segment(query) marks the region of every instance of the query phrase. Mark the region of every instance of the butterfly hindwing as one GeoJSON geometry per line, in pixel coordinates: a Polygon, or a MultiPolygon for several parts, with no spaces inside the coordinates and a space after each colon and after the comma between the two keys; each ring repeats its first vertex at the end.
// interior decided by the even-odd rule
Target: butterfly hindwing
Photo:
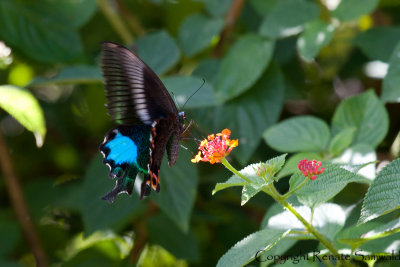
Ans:
{"type": "Polygon", "coordinates": [[[159,173],[164,153],[167,147],[168,142],[170,138],[174,133],[174,124],[168,119],[159,119],[153,123],[151,131],[151,141],[150,145],[151,149],[149,165],[148,174],[145,178],[142,184],[141,197],[146,196],[150,193],[150,188],[153,188],[156,192],[160,192],[159,173]]]}
{"type": "Polygon", "coordinates": [[[100,150],[104,157],[104,162],[110,169],[110,177],[117,179],[115,188],[105,196],[102,198],[111,201],[112,203],[118,194],[125,192],[131,195],[133,188],[136,176],[139,172],[148,173],[148,163],[150,159],[150,146],[151,126],[140,124],[133,126],[120,126],[113,129],[107,133],[103,143],[100,147],[100,150]]]}

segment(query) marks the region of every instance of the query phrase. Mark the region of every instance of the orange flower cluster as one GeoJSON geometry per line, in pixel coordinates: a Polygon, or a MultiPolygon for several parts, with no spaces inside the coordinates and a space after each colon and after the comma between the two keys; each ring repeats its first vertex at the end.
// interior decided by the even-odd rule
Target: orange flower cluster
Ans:
{"type": "Polygon", "coordinates": [[[193,160],[192,158],[191,162],[196,163],[200,161],[206,162],[210,162],[212,164],[216,163],[220,163],[222,159],[230,153],[234,147],[238,146],[238,140],[230,140],[229,138],[231,131],[225,128],[221,133],[213,134],[208,136],[208,138],[203,140],[200,144],[198,149],[200,150],[193,160]]]}
{"type": "Polygon", "coordinates": [[[313,160],[311,161],[306,160],[308,159],[304,159],[299,161],[298,167],[305,177],[309,177],[311,180],[315,180],[319,174],[323,173],[325,170],[323,167],[319,170],[322,164],[320,161],[313,160]]]}

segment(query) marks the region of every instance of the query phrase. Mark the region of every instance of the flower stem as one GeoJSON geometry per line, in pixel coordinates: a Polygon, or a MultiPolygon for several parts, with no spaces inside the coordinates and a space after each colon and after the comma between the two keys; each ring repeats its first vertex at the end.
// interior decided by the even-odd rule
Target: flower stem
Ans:
{"type": "MultiPolygon", "coordinates": [[[[271,196],[289,211],[304,225],[308,232],[315,236],[333,255],[338,256],[340,261],[341,265],[346,266],[350,265],[344,260],[340,258],[340,254],[334,246],[332,242],[321,234],[305,219],[285,200],[288,196],[288,194],[282,195],[277,191],[273,183],[270,183],[263,191],[271,196]]],[[[252,184],[252,181],[248,178],[235,169],[225,158],[221,158],[221,163],[229,170],[247,182],[252,184]]],[[[293,190],[290,194],[296,191],[302,187],[309,179],[305,179],[300,185],[293,190]]]]}
{"type": "Polygon", "coordinates": [[[285,200],[287,198],[295,192],[297,191],[307,183],[309,179],[307,176],[302,182],[302,183],[297,186],[294,190],[288,192],[282,196],[285,200]]]}
{"type": "MultiPolygon", "coordinates": [[[[336,248],[334,246],[332,242],[321,234],[305,219],[285,200],[285,196],[280,195],[272,183],[269,187],[271,194],[277,201],[294,215],[305,227],[308,231],[310,233],[316,237],[333,255],[340,255],[336,248]]],[[[347,266],[349,264],[340,258],[340,261],[343,266],[347,266]]]]}
{"type": "Polygon", "coordinates": [[[229,170],[233,173],[235,174],[246,181],[246,182],[251,183],[253,182],[250,179],[243,175],[238,171],[227,161],[225,157],[224,156],[221,160],[221,163],[229,170]]]}

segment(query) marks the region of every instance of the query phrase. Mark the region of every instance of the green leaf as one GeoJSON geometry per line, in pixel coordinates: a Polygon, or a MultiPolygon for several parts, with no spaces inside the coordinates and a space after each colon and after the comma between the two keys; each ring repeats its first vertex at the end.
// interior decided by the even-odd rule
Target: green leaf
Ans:
{"type": "Polygon", "coordinates": [[[267,166],[267,175],[271,177],[272,178],[276,173],[280,171],[285,163],[285,159],[287,155],[288,154],[283,154],[283,155],[275,157],[271,159],[266,162],[267,166]]]}
{"type": "Polygon", "coordinates": [[[365,251],[371,254],[377,253],[381,254],[385,252],[390,254],[394,251],[399,251],[399,246],[398,241],[400,236],[399,219],[397,218],[393,220],[388,222],[370,221],[360,225],[353,225],[340,232],[337,237],[337,240],[342,243],[350,245],[353,250],[357,249],[359,251],[365,251]]]}
{"type": "MultiPolygon", "coordinates": [[[[267,211],[264,215],[264,216],[260,225],[260,229],[264,229],[268,227],[268,222],[270,218],[285,211],[285,209],[282,205],[277,202],[276,202],[269,206],[267,211]]],[[[293,196],[290,196],[285,200],[293,206],[301,206],[301,204],[302,203],[298,202],[297,197],[293,196]]]]}
{"type": "Polygon", "coordinates": [[[356,128],[352,127],[347,128],[343,129],[334,136],[330,142],[329,147],[329,151],[334,155],[339,155],[345,148],[349,147],[353,139],[354,135],[356,131],[356,128]]]}
{"type": "Polygon", "coordinates": [[[359,248],[359,246],[369,241],[368,240],[368,239],[363,238],[364,234],[377,228],[382,226],[382,223],[378,222],[370,222],[360,225],[352,225],[343,230],[339,232],[336,238],[341,243],[350,245],[353,248],[359,248]]]}
{"type": "MultiPolygon", "coordinates": [[[[346,166],[346,169],[351,170],[356,166],[360,166],[377,160],[377,156],[374,148],[369,145],[365,144],[357,144],[352,146],[347,149],[338,157],[333,160],[333,163],[337,163],[346,166]]],[[[360,176],[357,182],[366,183],[370,184],[373,179],[375,179],[375,175],[376,171],[375,164],[368,164],[368,166],[363,167],[357,172],[360,176]]]]}
{"type": "Polygon", "coordinates": [[[64,259],[63,266],[72,267],[81,265],[86,267],[105,266],[115,266],[121,264],[121,259],[127,257],[133,246],[132,241],[132,235],[124,236],[115,235],[112,231],[100,231],[88,236],[79,233],[69,244],[63,259],[64,259]]]}
{"type": "Polygon", "coordinates": [[[91,162],[87,170],[82,187],[81,197],[81,210],[86,236],[99,230],[113,229],[114,230],[122,229],[132,218],[136,214],[140,212],[144,207],[143,202],[139,200],[138,194],[134,191],[132,195],[122,194],[117,197],[114,203],[110,203],[101,199],[107,192],[114,187],[115,181],[108,177],[109,170],[102,162],[102,158],[99,154],[91,162]]]}
{"type": "Polygon", "coordinates": [[[380,253],[385,252],[391,254],[395,251],[397,251],[400,249],[400,245],[398,241],[400,237],[400,223],[398,218],[397,218],[384,224],[376,222],[368,222],[364,224],[358,226],[357,228],[364,228],[365,230],[357,241],[361,242],[363,243],[359,248],[360,250],[367,251],[371,253],[380,253]],[[374,228],[369,227],[364,227],[365,226],[374,225],[374,228]]]}
{"type": "Polygon", "coordinates": [[[390,233],[390,232],[399,231],[400,229],[400,222],[398,218],[395,219],[378,227],[376,227],[370,231],[369,231],[362,236],[365,238],[369,238],[369,239],[373,238],[374,239],[379,238],[390,233]]]}
{"type": "Polygon", "coordinates": [[[79,254],[83,252],[95,248],[93,249],[104,247],[102,248],[107,248],[107,257],[111,258],[115,260],[126,257],[129,253],[133,246],[132,241],[132,234],[121,236],[116,234],[111,231],[99,231],[90,235],[85,235],[81,233],[75,236],[70,242],[68,248],[63,256],[65,261],[72,265],[70,260],[74,258],[76,259],[79,254]]]}
{"type": "Polygon", "coordinates": [[[86,66],[82,65],[80,66],[72,66],[62,69],[54,76],[50,78],[45,78],[39,77],[34,79],[29,85],[30,86],[44,85],[55,84],[78,84],[87,83],[102,82],[103,80],[102,76],[101,71],[98,67],[92,66],[86,66]]]}
{"type": "Polygon", "coordinates": [[[386,110],[383,105],[376,96],[372,90],[370,90],[362,94],[348,98],[339,105],[336,110],[332,120],[332,129],[334,134],[335,134],[344,129],[351,127],[356,127],[356,132],[352,144],[364,143],[376,147],[383,139],[385,137],[388,130],[388,115],[386,110]]]}
{"type": "Polygon", "coordinates": [[[237,243],[224,254],[219,260],[216,267],[228,267],[243,266],[249,263],[254,260],[265,252],[270,250],[274,246],[288,234],[289,230],[285,231],[273,229],[266,229],[254,233],[246,237],[237,243]]]}
{"type": "Polygon", "coordinates": [[[330,132],[328,126],[325,122],[318,118],[310,116],[296,116],[296,117],[288,119],[273,126],[266,131],[263,136],[268,145],[280,152],[287,152],[310,151],[321,152],[326,149],[330,138],[330,132]]]}
{"type": "Polygon", "coordinates": [[[32,220],[38,223],[40,222],[44,215],[46,215],[46,210],[51,209],[61,208],[75,210],[79,210],[81,204],[80,197],[81,189],[81,184],[77,183],[68,183],[55,185],[54,181],[37,177],[34,181],[24,184],[23,192],[27,202],[30,214],[32,220]]]}
{"type": "Polygon", "coordinates": [[[388,72],[383,81],[383,89],[381,97],[381,100],[385,103],[389,102],[394,103],[400,103],[400,85],[399,87],[400,81],[400,42],[394,50],[390,59],[388,72]]]}
{"type": "Polygon", "coordinates": [[[310,21],[318,19],[319,14],[320,12],[318,6],[314,3],[308,1],[302,0],[281,0],[267,15],[263,21],[259,29],[259,33],[264,36],[272,38],[284,37],[296,34],[300,32],[303,28],[304,24],[310,21]]]}
{"type": "Polygon", "coordinates": [[[139,57],[156,73],[159,75],[164,73],[175,65],[179,60],[181,55],[178,47],[174,39],[164,30],[157,32],[148,34],[138,39],[136,43],[139,57]]]}
{"type": "Polygon", "coordinates": [[[400,206],[400,200],[399,196],[400,188],[400,181],[399,177],[400,171],[400,158],[399,158],[392,162],[379,172],[376,178],[373,182],[369,188],[367,193],[365,197],[361,212],[361,215],[358,223],[364,223],[399,208],[400,206]]]}
{"type": "Polygon", "coordinates": [[[9,221],[3,220],[1,221],[0,222],[0,236],[5,240],[4,242],[0,242],[0,258],[2,258],[2,256],[6,255],[13,251],[18,243],[21,237],[21,231],[18,222],[14,221],[9,221]]]}
{"type": "Polygon", "coordinates": [[[346,1],[341,1],[337,8],[332,12],[332,16],[344,22],[356,19],[363,15],[371,13],[377,7],[379,0],[364,0],[361,5],[358,0],[344,0],[346,1]]]}
{"type": "MultiPolygon", "coordinates": [[[[140,253],[140,257],[136,265],[137,266],[173,266],[184,267],[188,265],[186,261],[182,259],[178,259],[168,251],[164,248],[158,245],[154,244],[147,244],[140,253]]],[[[125,264],[118,264],[118,266],[124,267],[128,267],[132,265],[132,263],[128,257],[125,261],[125,264]]],[[[154,1],[156,0],[151,0],[154,1]]],[[[159,0],[162,1],[164,0],[159,0]]]]}
{"type": "Polygon", "coordinates": [[[320,20],[316,20],[306,24],[305,29],[298,39],[297,44],[297,48],[301,57],[307,61],[312,61],[318,54],[321,49],[326,46],[330,42],[332,38],[334,33],[335,27],[331,24],[326,23],[320,20]]]}
{"type": "Polygon", "coordinates": [[[181,229],[178,228],[176,224],[172,221],[165,215],[161,213],[151,217],[147,222],[147,226],[149,235],[150,242],[160,245],[171,253],[177,258],[192,261],[199,261],[199,254],[197,242],[193,234],[189,233],[183,233],[181,229]]]}
{"type": "Polygon", "coordinates": [[[190,108],[198,108],[207,107],[211,106],[216,105],[216,100],[212,86],[207,82],[203,84],[203,80],[201,78],[194,76],[168,76],[162,80],[169,92],[172,92],[175,98],[178,105],[182,108],[185,103],[185,109],[190,108]],[[192,96],[188,102],[186,102],[191,95],[192,96]],[[201,87],[201,89],[197,92],[195,91],[201,87]],[[193,95],[194,91],[196,93],[193,95]]]}
{"type": "Polygon", "coordinates": [[[213,16],[221,16],[225,15],[228,11],[233,1],[234,0],[221,0],[217,1],[213,0],[200,0],[203,1],[205,4],[205,8],[208,13],[213,16]]]}
{"type": "Polygon", "coordinates": [[[45,120],[44,117],[43,112],[38,102],[34,96],[27,90],[19,87],[8,85],[0,85],[0,107],[7,111],[11,115],[28,130],[34,133],[36,143],[38,147],[42,146],[46,132],[45,120]]]}
{"type": "MultiPolygon", "coordinates": [[[[335,236],[342,228],[344,226],[346,217],[345,212],[339,205],[331,203],[324,203],[315,208],[312,217],[312,225],[321,233],[329,238],[333,239],[335,236]]],[[[271,229],[277,229],[283,230],[290,229],[300,231],[306,231],[307,229],[290,211],[286,210],[269,218],[266,228],[271,229]]],[[[311,209],[305,206],[293,207],[303,218],[311,218],[311,209]]],[[[304,236],[308,236],[308,234],[301,234],[304,236]]]]}
{"type": "Polygon", "coordinates": [[[380,254],[385,253],[389,255],[387,256],[392,256],[393,251],[394,252],[398,252],[400,248],[399,240],[400,238],[400,233],[397,233],[392,235],[377,239],[372,240],[366,243],[359,247],[360,251],[367,251],[371,253],[372,254],[380,254]]]}
{"type": "MultiPolygon", "coordinates": [[[[267,228],[269,219],[273,216],[281,213],[284,212],[285,209],[282,205],[277,202],[276,202],[269,206],[268,209],[264,215],[264,216],[260,225],[260,229],[265,229],[267,228]]],[[[287,201],[293,206],[294,206],[293,202],[288,200],[287,201]]],[[[292,200],[291,198],[290,200],[292,200]]]]}
{"type": "MultiPolygon", "coordinates": [[[[217,193],[217,192],[225,189],[228,188],[236,186],[243,186],[247,184],[248,184],[245,180],[236,175],[231,176],[226,182],[222,183],[217,183],[212,193],[213,194],[217,193]]],[[[258,183],[257,182],[261,183],[261,177],[249,177],[249,173],[250,174],[254,175],[255,173],[254,169],[250,166],[254,165],[253,163],[252,165],[248,166],[240,171],[240,173],[253,180],[254,178],[254,183],[258,183]]]]}
{"type": "Polygon", "coordinates": [[[200,62],[194,71],[193,70],[193,75],[204,78],[205,79],[207,83],[211,84],[215,88],[217,78],[217,74],[219,70],[220,66],[220,62],[221,63],[219,59],[210,58],[200,61],[200,62]]]}
{"type": "Polygon", "coordinates": [[[192,211],[196,195],[197,177],[197,165],[190,163],[191,154],[187,151],[181,149],[177,162],[173,167],[169,167],[165,158],[163,161],[160,173],[161,192],[151,194],[151,197],[170,218],[185,232],[187,232],[189,228],[190,215],[192,211]]]}
{"type": "MultiPolygon", "coordinates": [[[[310,180],[302,187],[294,193],[298,198],[299,201],[303,204],[310,207],[314,207],[318,204],[323,203],[331,199],[337,194],[349,183],[354,181],[358,178],[357,174],[353,173],[342,168],[336,165],[330,164],[325,162],[321,165],[326,169],[323,173],[319,174],[315,180],[310,180]]],[[[291,178],[289,182],[290,186],[289,192],[296,188],[299,183],[305,179],[304,175],[297,171],[291,178]]]]}
{"type": "Polygon", "coordinates": [[[91,1],[87,0],[84,2],[69,1],[65,0],[61,1],[52,1],[48,0],[39,3],[38,1],[25,2],[8,0],[2,0],[0,4],[0,37],[4,39],[9,44],[18,48],[26,55],[38,61],[51,63],[68,62],[73,62],[79,60],[82,54],[82,48],[79,35],[76,28],[88,19],[93,11],[93,7],[91,1]],[[87,6],[88,10],[84,10],[87,6]]]}
{"type": "Polygon", "coordinates": [[[260,183],[253,183],[244,185],[242,190],[241,201],[241,206],[245,205],[248,201],[263,189],[266,184],[264,181],[260,183]]]}
{"type": "MultiPolygon", "coordinates": [[[[265,186],[265,182],[262,177],[258,176],[256,173],[258,169],[261,165],[261,163],[256,163],[258,164],[251,164],[239,171],[240,173],[249,179],[256,185],[264,184],[265,186]]],[[[235,186],[243,186],[249,183],[237,175],[235,174],[229,178],[226,182],[222,183],[217,183],[212,193],[213,194],[214,194],[221,190],[235,186]]]]}
{"type": "Polygon", "coordinates": [[[265,163],[261,163],[261,165],[257,170],[258,175],[264,177],[265,177],[270,180],[274,180],[273,179],[277,181],[275,174],[281,170],[285,162],[285,157],[286,159],[287,154],[283,154],[283,155],[275,157],[269,160],[265,163]]]}
{"type": "MultiPolygon", "coordinates": [[[[266,267],[276,263],[276,259],[275,259],[269,255],[285,255],[285,252],[289,250],[297,241],[298,240],[286,238],[281,240],[280,239],[279,245],[272,247],[269,251],[268,249],[268,253],[262,254],[257,261],[260,262],[260,267],[266,267]]],[[[297,260],[292,259],[294,260],[290,260],[286,261],[286,263],[290,263],[292,266],[295,261],[297,260]]],[[[307,260],[306,262],[307,266],[310,266],[310,262],[309,264],[307,260]]],[[[279,266],[283,266],[283,263],[279,262],[279,266]]],[[[302,263],[301,259],[298,263],[302,263]]],[[[297,264],[296,262],[296,266],[301,267],[297,264]]]]}
{"type": "Polygon", "coordinates": [[[183,50],[188,57],[190,57],[196,54],[209,46],[210,46],[212,39],[218,35],[222,29],[224,25],[224,21],[221,17],[215,18],[210,18],[198,13],[189,16],[184,20],[180,27],[178,36],[179,40],[182,45],[183,50]]]}
{"type": "Polygon", "coordinates": [[[239,145],[232,153],[243,165],[247,163],[249,159],[259,145],[263,132],[277,121],[283,106],[285,88],[282,73],[275,65],[272,65],[257,83],[245,94],[241,97],[227,103],[208,112],[209,116],[211,116],[212,132],[218,132],[225,128],[232,130],[232,139],[239,138],[239,145]]]}
{"type": "MultiPolygon", "coordinates": [[[[267,185],[264,179],[256,173],[264,172],[271,176],[278,172],[284,163],[284,161],[286,154],[280,156],[270,159],[264,163],[251,164],[239,171],[243,175],[252,181],[251,184],[246,181],[242,178],[235,174],[229,178],[226,182],[222,183],[217,183],[212,193],[213,194],[219,191],[230,187],[237,186],[244,186],[248,185],[248,187],[242,189],[245,196],[242,195],[242,205],[248,201],[252,197],[261,190],[263,186],[267,185]]],[[[272,176],[270,180],[272,183],[272,176]]]]}
{"type": "Polygon", "coordinates": [[[283,0],[271,0],[267,1],[263,0],[251,0],[250,2],[254,9],[261,15],[268,15],[268,14],[278,3],[282,1],[283,0]]]}
{"type": "Polygon", "coordinates": [[[379,60],[385,62],[389,62],[389,60],[398,43],[400,42],[400,27],[375,27],[363,32],[356,36],[354,42],[362,51],[362,52],[372,60],[379,60]],[[379,42],[375,41],[379,39],[379,42]]]}
{"type": "Polygon", "coordinates": [[[320,155],[316,153],[312,152],[305,152],[303,153],[298,153],[291,156],[286,162],[286,163],[278,174],[277,177],[278,179],[292,174],[298,170],[298,165],[299,161],[303,159],[316,160],[320,160],[322,159],[320,155]]]}
{"type": "Polygon", "coordinates": [[[97,4],[96,0],[81,0],[77,1],[63,0],[54,1],[50,0],[46,0],[47,4],[53,4],[47,7],[52,12],[62,17],[62,18],[66,23],[70,23],[75,27],[79,27],[84,25],[93,16],[96,11],[98,5],[97,4]]]}
{"type": "Polygon", "coordinates": [[[226,56],[222,59],[220,70],[217,77],[216,90],[216,94],[217,98],[224,102],[241,94],[250,88],[260,77],[269,64],[274,48],[274,42],[270,40],[265,40],[260,36],[253,34],[248,34],[241,37],[231,48],[226,56]]]}

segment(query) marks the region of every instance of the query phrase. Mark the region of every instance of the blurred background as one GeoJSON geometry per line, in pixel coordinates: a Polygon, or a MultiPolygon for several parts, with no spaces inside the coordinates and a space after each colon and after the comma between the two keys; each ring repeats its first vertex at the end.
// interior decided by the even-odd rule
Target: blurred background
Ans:
{"type": "MultiPolygon", "coordinates": [[[[189,161],[197,152],[198,140],[228,127],[232,132],[231,139],[239,139],[239,147],[232,151],[229,161],[239,169],[250,163],[264,161],[283,152],[268,142],[264,132],[278,122],[299,115],[313,115],[323,120],[329,125],[336,108],[343,99],[372,91],[372,95],[385,106],[389,123],[378,143],[371,148],[378,160],[391,160],[399,154],[400,106],[399,75],[400,0],[366,0],[361,2],[353,0],[136,0],[0,0],[0,151],[3,171],[0,176],[0,266],[36,266],[35,257],[42,257],[41,266],[131,266],[137,263],[144,266],[213,266],[227,250],[244,237],[260,229],[261,222],[272,201],[264,196],[257,196],[244,206],[240,207],[240,189],[231,189],[211,195],[215,184],[226,180],[231,175],[221,165],[204,163],[194,164],[189,161]],[[203,86],[184,107],[188,118],[196,122],[183,144],[177,164],[171,168],[164,163],[161,172],[161,192],[139,202],[137,191],[131,196],[121,194],[112,205],[100,198],[114,186],[98,150],[105,134],[113,125],[107,114],[99,60],[102,41],[112,41],[125,45],[137,53],[160,77],[181,107],[195,90],[203,86]],[[23,228],[18,219],[18,212],[24,216],[24,210],[29,212],[33,227],[23,228]],[[24,198],[12,202],[11,198],[19,195],[19,188],[24,198]]],[[[350,185],[334,200],[342,204],[353,202],[365,194],[367,186],[355,189],[350,185]]],[[[317,243],[313,241],[298,241],[292,248],[314,248],[317,243]]],[[[283,193],[288,187],[288,179],[280,179],[278,187],[283,193]]]]}

